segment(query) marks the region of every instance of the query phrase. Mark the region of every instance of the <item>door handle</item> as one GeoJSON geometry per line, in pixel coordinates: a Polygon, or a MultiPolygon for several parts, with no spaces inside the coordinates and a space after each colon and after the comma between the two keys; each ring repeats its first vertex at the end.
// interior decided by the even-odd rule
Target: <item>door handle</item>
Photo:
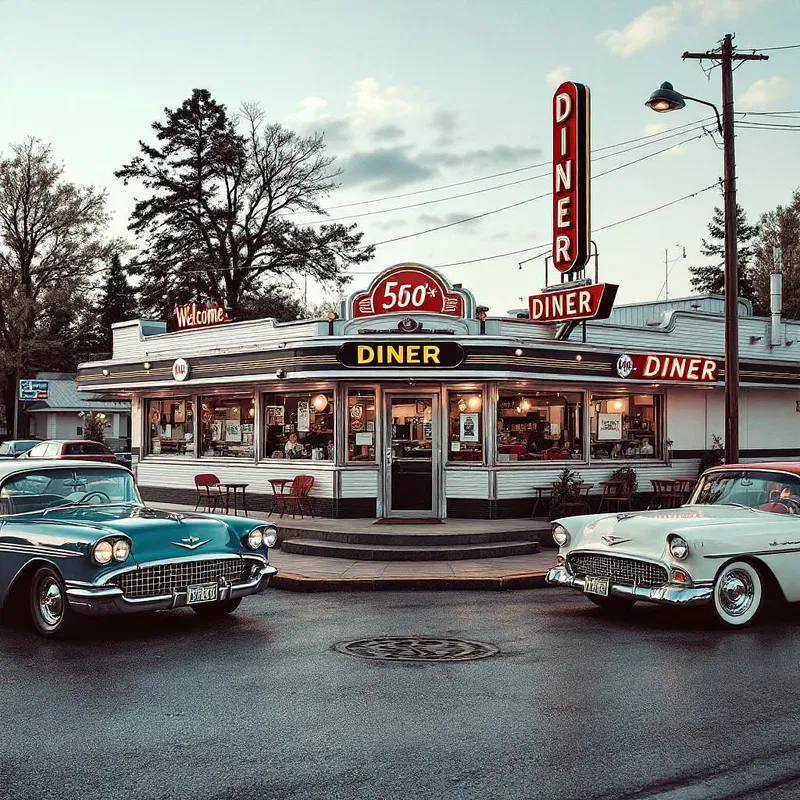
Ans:
{"type": "Polygon", "coordinates": [[[388,464],[392,461],[392,452],[391,447],[387,447],[385,451],[385,459],[388,464]]]}

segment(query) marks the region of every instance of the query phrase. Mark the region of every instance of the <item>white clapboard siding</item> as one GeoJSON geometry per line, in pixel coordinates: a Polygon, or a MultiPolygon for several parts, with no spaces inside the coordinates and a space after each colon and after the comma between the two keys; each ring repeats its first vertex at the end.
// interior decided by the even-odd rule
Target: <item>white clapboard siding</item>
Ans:
{"type": "Polygon", "coordinates": [[[138,481],[141,486],[168,489],[187,489],[194,490],[194,476],[201,473],[211,473],[217,476],[222,483],[248,483],[247,494],[272,495],[272,489],[269,478],[291,478],[299,474],[314,476],[315,480],[311,495],[321,497],[333,497],[334,472],[332,468],[312,467],[309,463],[299,466],[287,464],[283,465],[268,463],[261,465],[247,465],[215,463],[199,463],[193,459],[184,464],[176,460],[164,461],[148,458],[138,463],[137,472],[138,481]]]}
{"type": "Polygon", "coordinates": [[[318,323],[313,321],[299,323],[277,324],[271,318],[189,330],[181,332],[142,337],[137,323],[114,328],[113,356],[115,360],[160,359],[185,358],[276,349],[285,344],[318,338],[318,323]]]}
{"type": "Polygon", "coordinates": [[[378,485],[379,473],[377,469],[371,469],[345,470],[340,473],[340,496],[343,498],[375,498],[378,494],[378,485]]]}
{"type": "Polygon", "coordinates": [[[536,339],[554,341],[558,326],[553,324],[541,324],[524,321],[508,319],[501,319],[499,322],[499,335],[505,337],[517,339],[536,339]]]}
{"type": "Polygon", "coordinates": [[[445,489],[447,498],[465,498],[486,499],[490,498],[490,470],[468,469],[457,470],[449,467],[445,472],[445,489]]]}
{"type": "MultiPolygon", "coordinates": [[[[649,464],[643,465],[627,462],[617,462],[612,465],[570,465],[570,469],[580,474],[583,482],[595,484],[590,494],[602,494],[603,487],[598,485],[600,481],[608,480],[616,469],[625,466],[630,466],[636,471],[639,493],[652,491],[651,479],[661,479],[696,478],[699,461],[695,459],[674,461],[669,467],[664,464],[649,464]]],[[[565,465],[561,464],[550,469],[533,468],[498,469],[496,477],[497,499],[509,499],[534,496],[533,487],[550,487],[552,482],[557,480],[565,465]]]]}

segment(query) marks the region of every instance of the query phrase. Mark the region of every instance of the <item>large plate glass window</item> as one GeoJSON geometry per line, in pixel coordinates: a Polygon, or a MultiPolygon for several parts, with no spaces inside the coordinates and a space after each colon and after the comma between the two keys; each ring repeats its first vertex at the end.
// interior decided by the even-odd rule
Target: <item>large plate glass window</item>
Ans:
{"type": "Polygon", "coordinates": [[[334,450],[334,397],[330,389],[305,392],[281,392],[264,394],[264,408],[265,452],[267,458],[281,458],[332,461],[334,450]]]}
{"type": "Polygon", "coordinates": [[[347,399],[347,462],[375,462],[375,446],[376,436],[375,425],[376,419],[375,392],[371,389],[363,389],[349,388],[347,399]]]}
{"type": "Polygon", "coordinates": [[[512,393],[501,390],[498,400],[497,415],[497,463],[525,461],[560,460],[582,459],[584,451],[584,430],[583,393],[546,390],[517,390],[512,393]]]}
{"type": "Polygon", "coordinates": [[[201,447],[200,456],[205,457],[225,457],[253,459],[255,454],[254,439],[255,410],[253,396],[206,396],[201,399],[201,447]]]}
{"type": "Polygon", "coordinates": [[[481,391],[477,390],[453,391],[448,392],[449,421],[448,426],[448,460],[458,462],[483,463],[483,432],[482,409],[483,405],[481,391]]]}
{"type": "Polygon", "coordinates": [[[153,399],[146,401],[147,424],[149,428],[149,435],[147,441],[147,453],[154,455],[170,455],[194,457],[195,453],[194,430],[194,412],[192,399],[185,398],[153,399]]]}
{"type": "Polygon", "coordinates": [[[663,399],[661,395],[647,394],[608,394],[591,394],[590,411],[591,445],[591,456],[593,460],[638,459],[659,459],[663,458],[662,445],[662,409],[663,399]]]}

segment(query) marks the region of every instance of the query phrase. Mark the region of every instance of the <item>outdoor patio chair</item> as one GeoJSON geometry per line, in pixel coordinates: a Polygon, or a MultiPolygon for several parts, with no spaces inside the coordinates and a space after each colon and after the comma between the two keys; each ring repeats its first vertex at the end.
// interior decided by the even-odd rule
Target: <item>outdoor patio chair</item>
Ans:
{"type": "Polygon", "coordinates": [[[225,498],[219,478],[215,475],[210,473],[196,475],[194,479],[196,491],[196,499],[195,512],[202,505],[205,510],[210,513],[214,510],[224,510],[226,506],[225,502],[225,498]]]}
{"type": "Polygon", "coordinates": [[[314,511],[313,502],[309,495],[315,481],[314,476],[298,475],[293,480],[288,492],[282,494],[278,493],[274,495],[275,510],[280,510],[280,518],[290,511],[294,519],[298,513],[304,519],[303,507],[305,503],[310,517],[314,517],[314,511]]]}
{"type": "Polygon", "coordinates": [[[602,512],[605,505],[605,510],[610,511],[615,510],[619,511],[624,507],[631,511],[631,494],[629,484],[623,480],[610,480],[601,482],[603,489],[603,493],[600,498],[598,506],[598,513],[602,512]]]}

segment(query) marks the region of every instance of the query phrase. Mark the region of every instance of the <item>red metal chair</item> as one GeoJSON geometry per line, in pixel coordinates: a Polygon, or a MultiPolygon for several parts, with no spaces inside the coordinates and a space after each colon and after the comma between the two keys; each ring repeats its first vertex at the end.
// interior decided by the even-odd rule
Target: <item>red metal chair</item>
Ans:
{"type": "Polygon", "coordinates": [[[210,513],[214,510],[226,510],[225,497],[223,493],[219,478],[215,475],[210,473],[196,475],[194,479],[197,496],[195,511],[201,506],[210,513]]]}
{"type": "Polygon", "coordinates": [[[313,502],[309,495],[315,481],[314,476],[298,475],[293,480],[289,491],[284,494],[276,494],[274,498],[276,505],[280,507],[280,517],[289,512],[290,508],[294,519],[297,513],[304,519],[303,508],[303,503],[306,503],[309,509],[309,514],[313,519],[314,515],[313,502]]]}
{"type": "Polygon", "coordinates": [[[603,493],[600,498],[598,506],[598,513],[602,512],[605,504],[607,511],[617,510],[621,510],[624,505],[630,512],[631,508],[631,495],[628,482],[621,480],[610,480],[599,482],[603,489],[603,493]]]}
{"type": "Polygon", "coordinates": [[[664,508],[675,508],[682,504],[684,497],[676,488],[677,480],[665,480],[651,479],[651,483],[653,487],[653,497],[647,509],[664,508]]]}

